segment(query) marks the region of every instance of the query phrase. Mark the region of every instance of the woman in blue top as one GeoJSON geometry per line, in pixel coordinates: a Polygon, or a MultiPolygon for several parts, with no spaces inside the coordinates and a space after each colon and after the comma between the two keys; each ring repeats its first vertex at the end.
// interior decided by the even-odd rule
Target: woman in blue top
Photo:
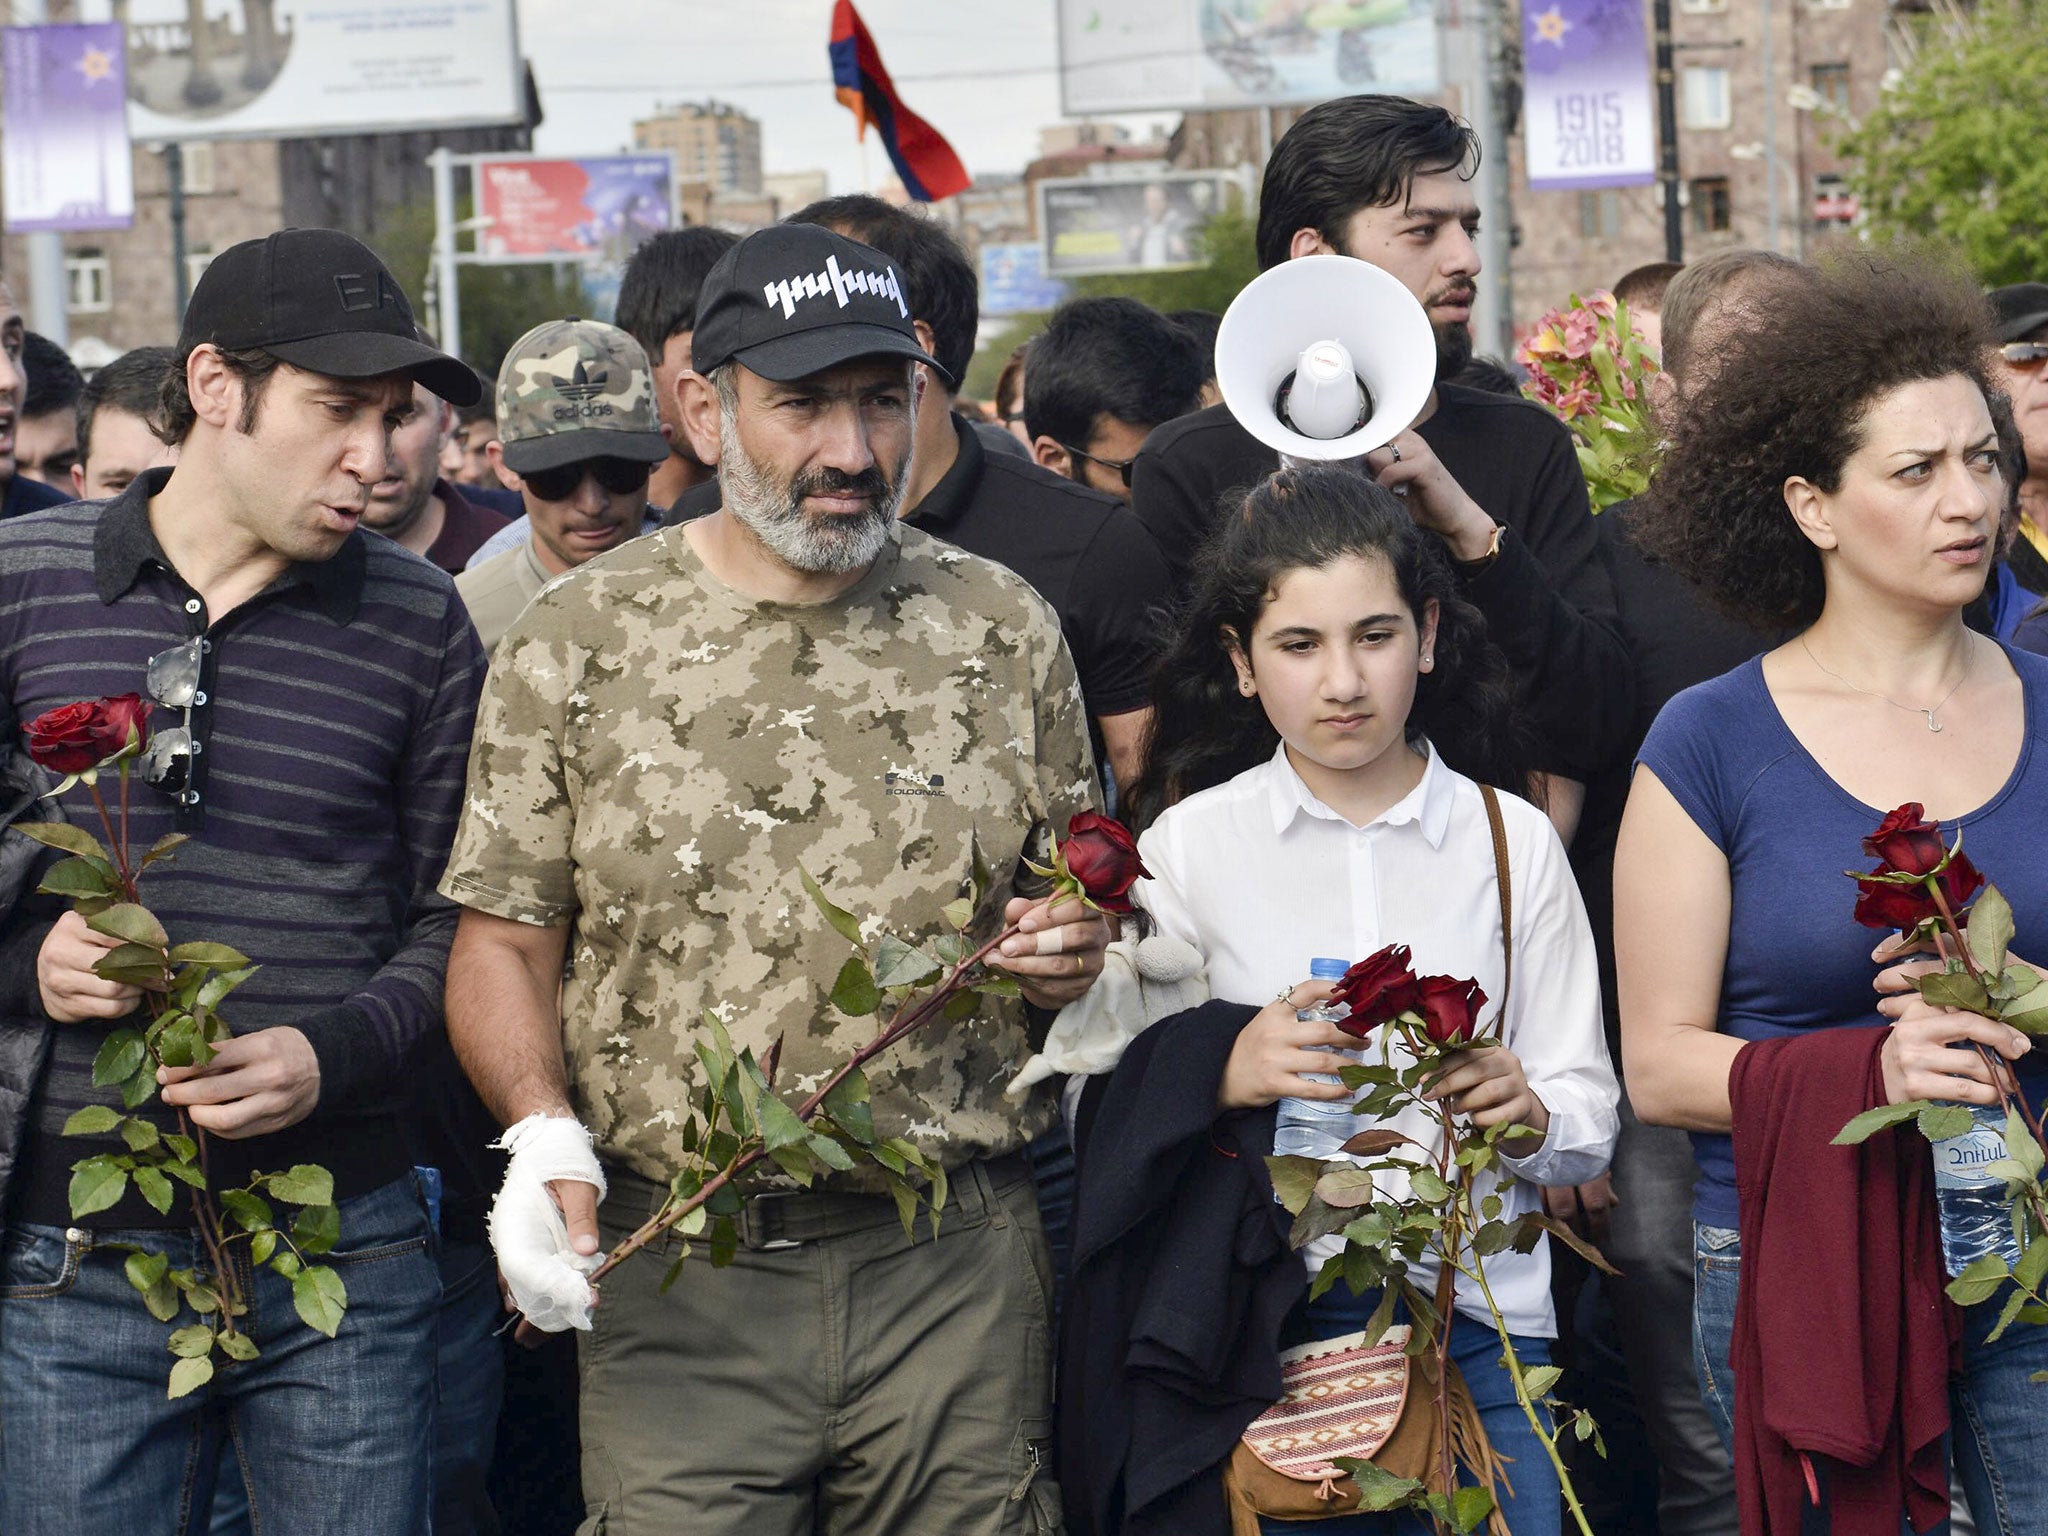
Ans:
{"type": "MultiPolygon", "coordinates": [[[[1730,1066],[1746,1042],[1819,1028],[1892,1023],[1881,1060],[1888,1099],[1996,1103],[1990,1068],[1970,1043],[1987,1046],[2038,1097],[2027,1038],[1998,1022],[1928,1006],[1910,991],[1896,934],[1876,947],[1851,918],[1856,888],[1842,875],[1890,807],[1920,801],[2013,901],[2018,953],[2048,958],[2048,855],[2041,836],[2048,778],[2048,663],[1968,631],[1961,615],[1985,584],[2009,487],[1999,453],[1986,312],[1976,291],[1935,269],[1861,251],[1808,274],[1784,294],[1767,327],[1730,337],[1712,378],[1691,397],[1635,526],[1642,543],[1756,628],[1796,631],[1788,643],[1670,702],[1642,750],[1615,858],[1616,937],[1626,1084],[1643,1121],[1691,1129],[1702,1170],[1696,1198],[1696,1361],[1707,1406],[1728,1438],[1734,1397],[1728,1364],[1740,1254],[1731,1146],[1730,1066]]],[[[2048,1415],[2027,1376],[2048,1366],[2048,1333],[2023,1324],[1987,1346],[1994,1306],[1967,1313],[1964,1367],[1953,1385],[1955,1462],[1981,1529],[2034,1536],[2048,1529],[2048,1415]]]]}

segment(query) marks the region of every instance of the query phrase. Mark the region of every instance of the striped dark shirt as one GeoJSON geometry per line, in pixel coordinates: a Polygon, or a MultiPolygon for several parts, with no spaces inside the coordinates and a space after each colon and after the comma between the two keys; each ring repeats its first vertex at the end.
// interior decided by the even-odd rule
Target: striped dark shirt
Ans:
{"type": "MultiPolygon", "coordinates": [[[[442,995],[456,909],[434,891],[456,826],[484,658],[449,577],[394,542],[356,532],[330,562],[294,566],[257,597],[210,624],[201,599],[169,565],[149,525],[148,504],[171,472],[148,472],[117,499],[62,507],[0,524],[0,738],[17,741],[21,722],[73,700],[144,691],[147,659],[198,635],[207,641],[193,732],[202,745],[192,781],[198,804],[183,808],[136,777],[131,787],[131,846],[142,848],[175,829],[194,839],[141,877],[141,896],[176,942],[202,939],[234,945],[262,967],[222,1009],[237,1034],[283,1024],[303,1030],[321,1062],[320,1103],[306,1122],[265,1137],[213,1144],[215,1186],[308,1160],[333,1169],[343,1199],[400,1176],[414,1159],[402,1120],[409,1072],[443,1042],[442,995]]],[[[0,1028],[53,1031],[50,1053],[30,1106],[7,1208],[12,1219],[67,1225],[69,1166],[102,1146],[57,1132],[77,1107],[116,1099],[91,1085],[90,1064],[108,1030],[94,1025],[51,1025],[37,1002],[32,956],[62,904],[26,896],[1,925],[0,1028]]],[[[104,1227],[170,1224],[133,1194],[87,1224],[104,1227]]],[[[104,836],[83,786],[63,796],[67,819],[104,836]]],[[[151,728],[179,725],[184,711],[157,707],[151,728]]]]}

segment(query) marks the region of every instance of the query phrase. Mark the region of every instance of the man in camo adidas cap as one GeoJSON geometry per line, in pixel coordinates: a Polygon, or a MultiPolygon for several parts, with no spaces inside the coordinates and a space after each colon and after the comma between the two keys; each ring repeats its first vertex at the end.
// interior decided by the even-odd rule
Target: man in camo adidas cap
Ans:
{"type": "Polygon", "coordinates": [[[574,317],[537,326],[516,342],[501,365],[497,392],[498,440],[488,446],[492,464],[505,484],[521,493],[526,509],[526,536],[514,546],[471,565],[456,585],[485,646],[492,649],[546,582],[642,532],[646,525],[647,485],[651,469],[669,456],[656,408],[651,367],[642,346],[617,327],[574,317]]]}

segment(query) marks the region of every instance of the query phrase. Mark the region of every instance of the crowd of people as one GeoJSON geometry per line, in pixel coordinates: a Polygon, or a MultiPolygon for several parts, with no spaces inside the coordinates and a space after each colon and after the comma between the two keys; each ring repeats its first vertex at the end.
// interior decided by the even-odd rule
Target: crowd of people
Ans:
{"type": "MultiPolygon", "coordinates": [[[[0,870],[0,1533],[365,1533],[1252,1532],[1292,1523],[1231,1508],[1223,1470],[1291,1348],[1372,1328],[1382,1291],[1308,1287],[1340,1236],[1296,1247],[1263,1162],[1276,1148],[1336,1161],[1355,1122],[1327,1051],[1352,1049],[1309,965],[1398,945],[1499,1000],[1491,1035],[1428,1085],[1452,1115],[1500,1134],[1496,1208],[1569,1222],[1615,1272],[1547,1243],[1486,1258],[1489,1298],[1442,1278],[1456,1369],[1508,1478],[1496,1531],[1563,1530],[1560,1474],[1529,1422],[1491,1320],[1603,1430],[1566,1448],[1577,1500],[1598,1533],[2048,1531],[2048,1421],[2030,1410],[2048,1334],[1945,1301],[1926,1146],[1831,1148],[1844,1119],[1883,1102],[2040,1103],[2027,1036],[1915,989],[1937,958],[1909,932],[1858,927],[1843,870],[1894,805],[1938,819],[2011,901],[2016,955],[2048,955],[2048,866],[2036,851],[2047,768],[2048,282],[1980,292],[1930,253],[1852,248],[1812,266],[1750,249],[1636,269],[1614,285],[1661,364],[1650,387],[1661,444],[1647,493],[1594,515],[1568,429],[1473,348],[1477,140],[1444,109],[1368,94],[1313,107],[1272,148],[1257,210],[1259,266],[1337,253],[1391,273],[1429,316],[1436,382],[1417,421],[1355,462],[1284,460],[1218,402],[1215,316],[1081,296],[1007,363],[987,413],[962,395],[980,308],[973,265],[939,223],[864,195],[826,199],[745,238],[703,228],[654,235],[625,266],[614,323],[543,317],[486,377],[422,339],[401,284],[350,235],[286,230],[223,251],[198,281],[175,345],[133,350],[85,378],[0,295],[0,641],[9,818],[100,825],[90,785],[57,784],[20,746],[25,723],[73,700],[142,693],[153,735],[122,808],[135,846],[187,839],[141,888],[172,939],[229,944],[256,962],[209,1064],[163,1068],[149,1123],[205,1131],[215,1180],[308,1162],[333,1173],[348,1313],[331,1341],[298,1319],[287,1279],[252,1271],[247,1325],[262,1354],[167,1398],[165,1337],[131,1281],[134,1253],[205,1262],[187,1210],[143,1195],[73,1216],[79,1111],[121,1102],[98,1060],[143,996],[94,968],[117,944],[39,882],[56,854],[9,836],[0,870]],[[1020,925],[988,961],[1017,985],[870,1066],[873,1122],[947,1171],[935,1232],[861,1174],[750,1185],[729,1264],[631,1262],[590,1293],[580,1277],[666,1201],[704,1081],[705,1018],[809,1091],[873,1036],[874,1019],[833,1006],[845,941],[809,915],[800,870],[878,934],[921,935],[992,871],[975,932],[1020,925]],[[1144,868],[1128,917],[1027,894],[1042,831],[1108,809],[1130,824],[1144,868]],[[1012,1091],[1064,1017],[1145,996],[1138,939],[1189,955],[1110,1053],[1012,1091]],[[506,1316],[537,1273],[571,1296],[574,1329],[514,1342],[506,1316]],[[492,1201],[545,1192],[556,1236],[493,1227],[492,1201]]],[[[1330,1531],[1426,1531],[1413,1511],[1326,1518],[1330,1531]]]]}

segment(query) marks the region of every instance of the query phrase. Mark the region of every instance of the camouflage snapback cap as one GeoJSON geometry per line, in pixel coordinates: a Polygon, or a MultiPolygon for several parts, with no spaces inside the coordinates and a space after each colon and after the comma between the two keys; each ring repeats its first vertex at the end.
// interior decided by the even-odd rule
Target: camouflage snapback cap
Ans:
{"type": "Polygon", "coordinates": [[[601,322],[572,318],[535,326],[512,346],[499,370],[497,417],[505,464],[521,475],[595,458],[613,457],[656,464],[671,451],[660,430],[651,369],[642,346],[621,329],[601,322]]]}

